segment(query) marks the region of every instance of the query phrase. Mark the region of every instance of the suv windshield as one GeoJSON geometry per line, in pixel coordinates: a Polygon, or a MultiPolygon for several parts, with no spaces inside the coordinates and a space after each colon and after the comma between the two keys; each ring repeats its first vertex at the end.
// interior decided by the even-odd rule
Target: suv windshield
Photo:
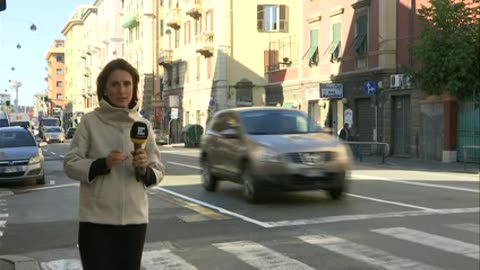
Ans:
{"type": "Polygon", "coordinates": [[[59,133],[61,132],[61,128],[59,127],[47,127],[49,128],[45,128],[45,132],[48,133],[59,133]]]}
{"type": "Polygon", "coordinates": [[[35,141],[29,132],[30,131],[24,130],[0,130],[0,148],[18,147],[31,146],[36,146],[36,142],[35,141]]]}
{"type": "Polygon", "coordinates": [[[283,110],[260,110],[258,111],[249,111],[241,112],[240,115],[241,120],[245,127],[246,133],[254,135],[290,134],[297,134],[314,132],[318,132],[319,127],[309,120],[307,116],[299,111],[283,110]]]}

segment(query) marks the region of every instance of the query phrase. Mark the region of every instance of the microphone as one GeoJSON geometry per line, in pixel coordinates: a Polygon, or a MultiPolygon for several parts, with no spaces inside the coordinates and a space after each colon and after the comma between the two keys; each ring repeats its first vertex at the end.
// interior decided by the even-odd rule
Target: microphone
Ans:
{"type": "MultiPolygon", "coordinates": [[[[146,124],[142,122],[138,121],[137,121],[133,123],[130,133],[130,137],[132,142],[134,143],[134,147],[135,151],[141,148],[142,144],[145,143],[148,137],[148,128],[146,124]]],[[[137,181],[141,181],[141,171],[139,167],[135,167],[135,174],[137,181]]]]}

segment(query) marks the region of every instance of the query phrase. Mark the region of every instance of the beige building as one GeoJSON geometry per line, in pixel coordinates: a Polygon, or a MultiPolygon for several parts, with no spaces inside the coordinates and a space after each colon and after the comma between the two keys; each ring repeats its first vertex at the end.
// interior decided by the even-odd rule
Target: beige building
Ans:
{"type": "Polygon", "coordinates": [[[82,76],[84,69],[80,60],[82,53],[81,49],[78,45],[83,43],[84,36],[83,33],[83,22],[82,17],[89,7],[85,5],[77,7],[77,8],[69,20],[61,30],[61,32],[65,37],[65,111],[66,117],[71,117],[75,112],[84,111],[85,107],[82,96],[82,89],[84,81],[82,76]]]}
{"type": "Polygon", "coordinates": [[[149,0],[126,0],[124,3],[124,10],[122,22],[124,41],[124,58],[128,61],[138,70],[140,77],[139,91],[138,95],[141,106],[141,114],[148,119],[154,121],[153,99],[155,90],[160,88],[158,70],[156,59],[157,53],[157,39],[159,27],[158,22],[158,16],[155,15],[158,10],[159,1],[149,0]]]}
{"type": "MultiPolygon", "coordinates": [[[[300,28],[301,3],[289,6],[292,1],[282,0],[269,1],[268,4],[262,1],[186,0],[184,1],[166,1],[164,11],[166,28],[163,49],[160,53],[159,62],[165,69],[163,82],[164,92],[163,97],[165,106],[163,124],[165,129],[169,129],[173,141],[179,141],[182,127],[188,124],[201,124],[204,128],[213,111],[229,107],[265,105],[265,77],[266,67],[263,60],[268,57],[269,41],[287,39],[300,39],[294,35],[301,32],[291,30],[300,28]]],[[[278,48],[286,58],[286,65],[294,64],[299,58],[299,47],[278,48]]]]}

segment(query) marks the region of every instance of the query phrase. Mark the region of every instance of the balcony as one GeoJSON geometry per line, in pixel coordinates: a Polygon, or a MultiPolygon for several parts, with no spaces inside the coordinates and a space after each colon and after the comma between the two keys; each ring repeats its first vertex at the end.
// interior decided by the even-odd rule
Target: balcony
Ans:
{"type": "Polygon", "coordinates": [[[167,15],[166,24],[167,26],[177,30],[181,27],[181,10],[178,8],[174,9],[171,9],[167,15]]]}
{"type": "Polygon", "coordinates": [[[213,56],[214,48],[213,39],[214,37],[213,32],[206,32],[204,33],[203,33],[201,37],[202,37],[201,42],[199,42],[199,44],[196,50],[196,52],[201,54],[202,55],[206,58],[213,56]]]}
{"type": "Polygon", "coordinates": [[[187,11],[186,14],[187,15],[197,20],[201,17],[202,13],[202,5],[201,0],[195,0],[192,8],[187,11]]]}
{"type": "Polygon", "coordinates": [[[162,50],[159,52],[158,63],[160,65],[161,65],[165,67],[169,67],[172,65],[173,59],[173,50],[162,50]]]}

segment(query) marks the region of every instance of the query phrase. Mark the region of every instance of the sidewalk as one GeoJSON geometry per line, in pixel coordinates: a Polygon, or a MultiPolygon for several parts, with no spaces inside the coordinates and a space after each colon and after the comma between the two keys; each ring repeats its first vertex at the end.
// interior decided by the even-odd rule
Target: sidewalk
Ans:
{"type": "Polygon", "coordinates": [[[355,166],[358,168],[381,169],[415,170],[418,171],[443,172],[450,172],[461,173],[478,174],[480,170],[480,164],[476,163],[468,163],[458,162],[446,163],[439,161],[429,160],[425,160],[412,158],[390,157],[386,157],[384,163],[382,163],[381,157],[363,157],[361,162],[357,160],[355,166]]]}

